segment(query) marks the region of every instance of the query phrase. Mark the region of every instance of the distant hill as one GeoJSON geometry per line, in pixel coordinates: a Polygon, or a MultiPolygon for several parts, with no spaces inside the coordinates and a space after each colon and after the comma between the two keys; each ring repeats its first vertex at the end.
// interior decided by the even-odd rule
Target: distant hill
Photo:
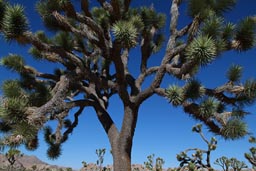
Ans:
{"type": "MultiPolygon", "coordinates": [[[[14,168],[26,168],[28,170],[30,169],[31,171],[33,170],[32,168],[33,166],[36,170],[34,171],[44,171],[48,170],[53,171],[66,171],[67,169],[67,167],[58,166],[54,165],[50,165],[47,163],[42,161],[35,156],[31,156],[25,155],[19,158],[18,158],[14,165],[14,168]]],[[[6,168],[9,164],[6,157],[4,155],[0,154],[0,168],[6,168]]],[[[75,171],[74,169],[73,171],[75,171]]]]}

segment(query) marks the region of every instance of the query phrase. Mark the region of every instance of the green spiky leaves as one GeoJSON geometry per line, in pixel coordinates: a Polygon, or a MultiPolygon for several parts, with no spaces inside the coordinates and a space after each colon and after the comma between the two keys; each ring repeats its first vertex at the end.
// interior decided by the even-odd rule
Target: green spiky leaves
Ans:
{"type": "Polygon", "coordinates": [[[54,160],[58,158],[61,154],[61,145],[60,143],[56,143],[56,138],[55,134],[53,134],[52,128],[48,126],[46,128],[45,126],[44,133],[44,139],[48,145],[49,146],[47,151],[47,155],[49,158],[50,159],[54,160]]]}
{"type": "Polygon", "coordinates": [[[17,98],[22,96],[23,94],[21,86],[18,80],[8,80],[4,81],[4,82],[2,86],[3,93],[5,97],[13,98],[17,98]]]}
{"type": "Polygon", "coordinates": [[[190,99],[195,100],[203,96],[205,92],[205,89],[204,88],[198,80],[194,79],[190,80],[189,80],[186,85],[185,85],[183,89],[184,89],[184,94],[186,98],[186,99],[190,99]]]}
{"type": "Polygon", "coordinates": [[[201,116],[205,118],[209,118],[215,114],[219,105],[219,102],[217,101],[213,98],[207,98],[203,100],[199,106],[199,111],[201,116]]]}
{"type": "Polygon", "coordinates": [[[184,98],[183,89],[180,87],[176,85],[171,85],[173,86],[169,86],[165,91],[167,95],[167,99],[170,101],[168,102],[175,106],[181,105],[184,100],[184,98]]]}
{"type": "Polygon", "coordinates": [[[232,139],[233,140],[238,139],[246,135],[247,134],[248,134],[247,130],[247,126],[244,122],[239,119],[234,118],[234,119],[231,118],[223,127],[221,130],[221,134],[224,138],[228,139],[232,139]]]}
{"type": "Polygon", "coordinates": [[[38,12],[41,16],[44,22],[45,26],[51,30],[56,30],[60,27],[59,26],[57,21],[52,14],[53,11],[57,11],[61,10],[61,7],[58,1],[59,0],[41,0],[36,4],[36,8],[38,12]]]}
{"type": "Polygon", "coordinates": [[[158,13],[152,8],[143,7],[142,9],[141,7],[141,17],[144,24],[146,30],[150,30],[153,27],[157,29],[158,29],[162,28],[165,24],[165,19],[166,19],[164,14],[158,13]]]}
{"type": "Polygon", "coordinates": [[[227,72],[227,76],[228,80],[232,82],[236,82],[240,80],[242,76],[242,67],[238,65],[232,65],[227,72]]]}
{"type": "Polygon", "coordinates": [[[216,45],[214,41],[211,37],[205,36],[200,35],[200,36],[193,40],[186,50],[186,54],[187,60],[189,60],[199,65],[204,66],[208,64],[214,60],[217,54],[217,50],[216,45]]]}
{"type": "Polygon", "coordinates": [[[248,50],[253,47],[255,43],[256,31],[256,22],[254,18],[252,17],[247,17],[239,23],[235,36],[235,40],[236,40],[234,44],[235,48],[240,51],[244,51],[248,50]]]}
{"type": "Polygon", "coordinates": [[[18,42],[22,43],[22,40],[20,36],[26,31],[28,30],[28,22],[26,17],[24,13],[24,8],[20,5],[16,5],[12,6],[8,6],[6,7],[3,19],[2,26],[3,32],[5,36],[6,39],[9,40],[15,39],[19,41],[18,42]]]}
{"type": "Polygon", "coordinates": [[[125,48],[130,48],[136,46],[137,42],[137,35],[138,35],[136,27],[134,26],[132,22],[126,21],[118,21],[118,22],[114,24],[112,29],[113,31],[113,33],[117,41],[121,43],[125,48]]]}
{"type": "MultiPolygon", "coordinates": [[[[0,0],[0,14],[4,14],[5,12],[5,10],[7,6],[7,4],[5,0],[0,0]]],[[[5,15],[1,15],[0,18],[0,29],[2,29],[2,23],[4,16],[5,15]]]]}
{"type": "Polygon", "coordinates": [[[70,34],[67,32],[59,32],[54,38],[54,42],[59,46],[63,47],[64,49],[68,51],[72,51],[73,49],[74,44],[71,34],[70,34]]]}
{"type": "Polygon", "coordinates": [[[48,159],[55,160],[61,155],[61,146],[58,144],[52,144],[54,145],[50,145],[47,151],[47,156],[50,158],[48,159]]]}
{"type": "Polygon", "coordinates": [[[23,71],[25,63],[24,59],[21,56],[13,54],[11,54],[7,56],[2,58],[1,60],[1,64],[3,65],[12,71],[14,71],[19,72],[19,73],[23,71]]]}

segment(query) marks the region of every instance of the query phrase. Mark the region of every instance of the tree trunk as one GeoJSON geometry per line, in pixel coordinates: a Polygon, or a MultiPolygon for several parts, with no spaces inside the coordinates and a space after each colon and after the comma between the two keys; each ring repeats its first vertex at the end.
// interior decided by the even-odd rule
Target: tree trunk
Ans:
{"type": "Polygon", "coordinates": [[[113,163],[114,171],[131,171],[131,157],[132,143],[136,125],[137,121],[139,105],[135,105],[135,103],[130,102],[124,103],[124,115],[121,129],[119,132],[114,122],[109,114],[106,109],[105,109],[100,105],[95,105],[94,108],[97,114],[99,120],[104,128],[109,140],[111,147],[113,159],[113,163]]]}
{"type": "Polygon", "coordinates": [[[112,152],[113,158],[113,165],[114,171],[131,171],[131,151],[129,152],[119,149],[115,149],[117,150],[111,150],[116,152],[112,152]]]}
{"type": "Polygon", "coordinates": [[[121,130],[119,133],[117,138],[115,138],[115,141],[110,141],[112,142],[111,147],[112,147],[113,163],[114,171],[131,171],[131,157],[132,143],[138,115],[138,108],[133,106],[126,106],[124,110],[125,113],[124,116],[121,130]]]}

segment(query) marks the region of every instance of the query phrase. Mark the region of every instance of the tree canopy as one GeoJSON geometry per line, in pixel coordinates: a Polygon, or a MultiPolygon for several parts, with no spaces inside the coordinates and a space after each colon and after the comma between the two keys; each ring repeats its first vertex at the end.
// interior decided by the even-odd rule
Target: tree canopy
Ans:
{"type": "Polygon", "coordinates": [[[21,78],[6,80],[2,85],[3,95],[0,108],[0,130],[6,134],[2,139],[2,145],[15,146],[25,144],[28,149],[33,150],[38,147],[38,132],[44,129],[44,138],[49,146],[47,154],[50,158],[57,158],[61,153],[61,146],[68,138],[78,124],[79,118],[85,108],[93,107],[108,137],[113,151],[114,167],[120,171],[129,169],[132,144],[139,108],[144,101],[156,94],[163,97],[167,98],[171,105],[183,108],[185,113],[202,122],[214,133],[222,136],[226,139],[238,139],[248,134],[247,126],[243,119],[248,113],[243,108],[254,103],[256,96],[256,82],[254,78],[242,82],[242,67],[236,64],[232,65],[226,74],[227,81],[222,85],[212,88],[205,87],[197,77],[197,73],[204,67],[210,64],[222,54],[228,51],[244,52],[255,47],[255,41],[256,21],[255,16],[249,16],[236,23],[228,22],[223,15],[236,5],[236,0],[191,0],[187,1],[175,0],[171,1],[170,17],[156,11],[153,5],[149,7],[131,7],[131,0],[98,0],[96,5],[87,0],[81,0],[77,9],[78,1],[62,0],[41,0],[37,2],[36,8],[46,28],[34,33],[30,30],[28,19],[24,12],[24,7],[18,4],[12,4],[4,0],[0,0],[0,30],[6,41],[11,42],[15,41],[22,45],[31,45],[29,52],[36,60],[44,60],[58,64],[56,70],[43,73],[25,63],[24,57],[18,54],[11,54],[1,58],[1,64],[7,68],[19,74],[21,78]],[[115,95],[119,96],[124,108],[123,119],[121,130],[117,128],[108,111],[109,100],[115,95]],[[178,29],[178,21],[182,17],[179,13],[179,6],[185,2],[187,6],[187,14],[190,18],[190,23],[178,29]],[[148,64],[149,59],[165,47],[165,52],[159,65],[153,66],[148,64]],[[140,65],[138,76],[133,74],[128,64],[130,60],[136,60],[140,65]],[[170,87],[162,87],[162,82],[167,77],[172,77],[180,80],[181,84],[170,83],[170,87]],[[56,129],[46,126],[47,122],[53,120],[57,121],[56,129]],[[134,48],[139,51],[137,57],[129,56],[134,48]],[[146,87],[142,86],[148,77],[154,77],[146,87]],[[169,23],[169,35],[162,30],[169,23]],[[128,159],[120,166],[119,158],[128,159]],[[53,36],[48,36],[47,31],[53,32],[53,36]],[[68,118],[73,114],[74,120],[68,118]],[[72,109],[78,109],[75,113],[72,109]],[[126,167],[124,163],[128,163],[126,167]]]}

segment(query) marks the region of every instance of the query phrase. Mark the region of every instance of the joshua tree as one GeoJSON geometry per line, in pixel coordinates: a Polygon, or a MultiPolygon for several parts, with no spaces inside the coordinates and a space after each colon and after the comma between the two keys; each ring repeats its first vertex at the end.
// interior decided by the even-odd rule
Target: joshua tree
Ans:
{"type": "Polygon", "coordinates": [[[155,160],[155,156],[156,155],[152,154],[148,156],[147,157],[148,161],[144,162],[145,168],[146,168],[151,171],[162,171],[163,167],[164,162],[165,163],[163,159],[159,157],[158,156],[155,160]]]}
{"type": "MultiPolygon", "coordinates": [[[[255,147],[251,147],[250,149],[250,153],[245,153],[245,158],[254,166],[252,167],[256,167],[256,148],[255,147]]],[[[251,136],[249,139],[249,142],[252,143],[256,143],[256,138],[251,136]]]]}
{"type": "MultiPolygon", "coordinates": [[[[16,161],[17,163],[18,158],[22,157],[23,155],[20,150],[19,150],[15,148],[10,148],[5,154],[5,158],[6,156],[8,163],[9,161],[9,167],[10,165],[9,169],[11,170],[14,169],[14,165],[16,161]]],[[[19,164],[21,164],[20,162],[19,164]]]]}
{"type": "Polygon", "coordinates": [[[102,171],[102,165],[104,161],[104,157],[106,150],[107,149],[102,148],[104,149],[98,149],[97,148],[96,153],[98,157],[98,161],[97,159],[96,163],[99,169],[99,171],[102,171]]]}
{"type": "Polygon", "coordinates": [[[230,166],[230,162],[228,158],[224,156],[221,157],[216,159],[217,160],[213,163],[222,167],[223,171],[228,171],[230,166]]]}
{"type": "Polygon", "coordinates": [[[210,158],[211,151],[213,151],[216,149],[217,145],[217,141],[213,136],[210,141],[208,141],[202,132],[202,124],[198,124],[192,128],[192,131],[198,133],[206,144],[207,144],[208,148],[209,149],[205,150],[197,148],[189,148],[177,155],[177,159],[180,163],[180,167],[192,167],[192,169],[190,170],[202,168],[206,168],[209,170],[211,169],[211,165],[210,158]],[[203,155],[206,154],[206,163],[203,162],[203,155]],[[194,152],[191,157],[187,154],[191,152],[194,152]]]}
{"type": "Polygon", "coordinates": [[[234,171],[240,171],[245,168],[249,168],[248,167],[243,161],[239,161],[239,160],[235,158],[231,158],[230,161],[230,165],[233,170],[234,171]]]}
{"type": "Polygon", "coordinates": [[[186,113],[205,124],[214,133],[228,139],[237,139],[247,134],[246,125],[241,119],[247,114],[244,107],[254,102],[255,98],[256,80],[241,81],[242,66],[234,65],[227,71],[227,82],[213,88],[204,87],[196,76],[201,67],[209,64],[227,51],[245,51],[254,47],[255,33],[255,18],[251,16],[244,18],[238,23],[230,23],[223,13],[229,11],[236,4],[234,0],[223,0],[219,1],[211,0],[183,0],[164,1],[171,4],[169,17],[155,11],[153,4],[149,7],[133,7],[131,0],[101,0],[95,1],[81,0],[79,9],[78,1],[64,0],[42,0],[37,2],[36,8],[46,27],[52,31],[51,37],[46,30],[33,33],[29,27],[28,20],[21,5],[13,5],[4,0],[0,0],[0,30],[4,38],[10,42],[15,41],[22,45],[31,46],[30,52],[35,59],[56,63],[57,70],[46,73],[27,65],[23,57],[18,54],[9,54],[1,59],[1,64],[20,75],[20,79],[7,80],[2,84],[3,95],[0,113],[0,131],[9,133],[4,138],[5,145],[14,146],[25,144],[28,149],[35,150],[38,145],[38,132],[44,128],[45,132],[45,141],[50,145],[47,153],[50,158],[57,158],[61,153],[62,145],[68,138],[78,124],[79,117],[88,106],[93,108],[108,137],[111,146],[115,171],[131,171],[131,153],[135,129],[140,108],[144,101],[150,98],[154,95],[158,95],[168,99],[171,105],[182,107],[186,113]],[[108,109],[110,100],[114,95],[118,96],[122,104],[123,112],[123,121],[120,130],[115,124],[108,109]],[[187,9],[190,21],[183,25],[178,25],[183,15],[179,14],[179,6],[183,3],[187,3],[187,9]],[[160,64],[152,65],[147,61],[158,52],[163,49],[160,64]],[[172,84],[167,88],[161,84],[166,77],[172,77],[180,80],[179,84],[172,84]],[[57,121],[57,125],[54,130],[46,125],[51,120],[57,121]],[[129,62],[136,60],[140,67],[130,67],[129,62]],[[166,18],[168,19],[169,33],[164,32],[166,18]],[[133,56],[135,50],[140,52],[133,56]],[[135,75],[133,70],[140,71],[135,75]],[[146,80],[150,80],[147,84],[143,84],[146,80]],[[73,120],[66,119],[74,116],[73,120]]]}
{"type": "Polygon", "coordinates": [[[231,170],[228,168],[230,168],[234,171],[240,171],[245,168],[249,168],[248,167],[243,161],[236,160],[238,159],[231,157],[233,158],[228,159],[227,157],[223,156],[220,158],[216,159],[215,164],[221,166],[223,170],[223,171],[227,171],[231,170]]]}

